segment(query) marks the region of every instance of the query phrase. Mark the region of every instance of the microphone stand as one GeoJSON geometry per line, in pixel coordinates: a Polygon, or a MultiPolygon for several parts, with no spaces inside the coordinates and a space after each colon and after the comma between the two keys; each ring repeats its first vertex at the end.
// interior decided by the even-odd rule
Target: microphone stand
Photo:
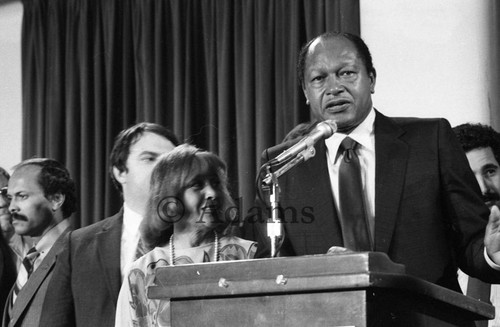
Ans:
{"type": "Polygon", "coordinates": [[[271,218],[268,219],[267,226],[267,234],[270,239],[271,245],[271,258],[278,256],[284,237],[282,221],[280,216],[279,197],[280,188],[279,187],[278,178],[297,165],[309,159],[314,156],[316,152],[314,146],[311,144],[294,158],[289,161],[280,168],[274,172],[271,172],[272,165],[266,165],[266,177],[263,179],[262,184],[268,187],[270,186],[269,191],[269,200],[271,208],[271,218]]]}
{"type": "Polygon", "coordinates": [[[270,167],[267,167],[268,172],[266,178],[269,177],[271,180],[271,186],[269,191],[269,195],[271,208],[271,217],[267,223],[267,233],[271,243],[271,257],[277,257],[279,253],[279,249],[283,240],[283,236],[282,223],[279,210],[279,193],[280,191],[278,181],[278,176],[274,173],[270,172],[270,167]]]}

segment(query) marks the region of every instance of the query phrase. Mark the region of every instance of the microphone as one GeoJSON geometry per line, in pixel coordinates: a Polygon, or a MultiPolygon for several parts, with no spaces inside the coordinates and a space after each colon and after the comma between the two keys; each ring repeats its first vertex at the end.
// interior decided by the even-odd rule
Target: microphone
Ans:
{"type": "Polygon", "coordinates": [[[314,128],[309,134],[304,137],[297,143],[281,153],[275,158],[269,161],[269,165],[275,165],[280,164],[289,160],[295,157],[303,151],[311,147],[317,142],[322,139],[328,138],[332,135],[337,131],[337,126],[334,120],[327,120],[319,123],[314,128]]]}

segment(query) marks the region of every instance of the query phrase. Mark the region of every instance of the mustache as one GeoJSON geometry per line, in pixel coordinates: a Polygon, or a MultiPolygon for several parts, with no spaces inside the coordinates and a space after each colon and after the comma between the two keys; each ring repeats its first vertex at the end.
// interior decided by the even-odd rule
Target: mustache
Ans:
{"type": "Polygon", "coordinates": [[[23,215],[21,215],[17,213],[12,213],[11,215],[11,219],[15,220],[28,221],[27,217],[23,215]]]}
{"type": "Polygon", "coordinates": [[[485,203],[495,201],[495,202],[500,200],[500,196],[496,193],[487,193],[482,195],[482,198],[485,203]]]}

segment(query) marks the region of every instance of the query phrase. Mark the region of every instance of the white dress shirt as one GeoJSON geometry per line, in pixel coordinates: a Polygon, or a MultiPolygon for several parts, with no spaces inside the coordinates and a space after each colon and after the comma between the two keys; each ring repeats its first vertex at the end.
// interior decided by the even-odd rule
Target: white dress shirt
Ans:
{"type": "Polygon", "coordinates": [[[138,243],[140,236],[139,227],[142,221],[143,217],[128,207],[126,203],[124,203],[123,224],[122,228],[120,258],[120,268],[121,272],[122,280],[129,266],[135,259],[135,255],[138,243]]]}
{"type": "Polygon", "coordinates": [[[33,264],[33,272],[37,269],[48,253],[56,241],[66,229],[70,226],[69,219],[63,219],[62,221],[51,229],[44,235],[42,237],[35,245],[35,247],[40,254],[36,259],[33,264]]]}
{"type": "MultiPolygon", "coordinates": [[[[61,222],[52,228],[44,235],[40,239],[37,243],[33,245],[39,254],[33,263],[33,273],[38,268],[53,246],[57,240],[66,229],[70,226],[69,219],[63,219],[61,222]]],[[[21,280],[21,285],[24,285],[28,279],[28,273],[25,269],[21,269],[23,270],[18,271],[18,279],[16,283],[19,283],[21,280]]],[[[11,305],[14,303],[17,297],[17,291],[13,292],[11,305]]],[[[10,306],[9,310],[12,308],[10,306]]]]}
{"type": "MultiPolygon", "coordinates": [[[[491,284],[490,295],[490,299],[491,303],[495,308],[495,318],[488,321],[488,327],[500,327],[500,285],[496,284],[491,284]]],[[[464,294],[466,293],[468,284],[469,276],[464,273],[460,270],[458,272],[458,280],[461,288],[464,294]]]]}
{"type": "Polygon", "coordinates": [[[18,273],[24,258],[28,252],[32,247],[34,245],[31,237],[27,236],[22,236],[14,233],[9,239],[8,244],[11,249],[13,253],[12,257],[16,263],[16,270],[18,273]]]}
{"type": "MultiPolygon", "coordinates": [[[[359,144],[356,151],[359,157],[362,178],[364,201],[367,215],[370,226],[370,230],[372,237],[374,236],[375,216],[375,166],[376,162],[375,157],[375,139],[374,130],[375,112],[372,108],[365,120],[352,131],[348,136],[359,144]]],[[[347,135],[342,133],[336,132],[329,138],[325,140],[327,151],[326,151],[330,181],[335,204],[339,214],[340,209],[338,183],[339,168],[343,154],[337,155],[340,144],[347,135]]]]}

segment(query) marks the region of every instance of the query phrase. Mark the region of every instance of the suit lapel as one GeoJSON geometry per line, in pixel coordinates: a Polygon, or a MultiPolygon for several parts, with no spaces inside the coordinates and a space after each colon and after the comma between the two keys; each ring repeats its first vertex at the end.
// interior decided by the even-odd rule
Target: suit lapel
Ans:
{"type": "Polygon", "coordinates": [[[117,303],[117,298],[121,285],[120,254],[121,236],[123,220],[123,210],[114,217],[117,217],[103,227],[102,231],[97,234],[97,251],[99,263],[109,291],[114,303],[117,303]]]}
{"type": "Polygon", "coordinates": [[[14,287],[12,287],[7,298],[5,305],[3,309],[2,326],[8,326],[11,319],[10,316],[13,313],[11,312],[12,306],[12,301],[14,289],[14,287]]]}
{"type": "MultiPolygon", "coordinates": [[[[17,296],[15,304],[13,308],[11,316],[13,320],[13,325],[15,325],[17,321],[30,303],[40,287],[51,271],[55,264],[57,255],[59,251],[63,246],[64,236],[71,230],[68,227],[58,238],[47,255],[43,260],[40,265],[32,274],[17,296]]],[[[8,298],[11,301],[12,294],[8,298]]]]}
{"type": "Polygon", "coordinates": [[[409,149],[407,144],[400,139],[404,131],[380,113],[376,111],[375,130],[376,171],[375,184],[375,245],[375,251],[388,253],[399,209],[405,178],[409,149]]]}

